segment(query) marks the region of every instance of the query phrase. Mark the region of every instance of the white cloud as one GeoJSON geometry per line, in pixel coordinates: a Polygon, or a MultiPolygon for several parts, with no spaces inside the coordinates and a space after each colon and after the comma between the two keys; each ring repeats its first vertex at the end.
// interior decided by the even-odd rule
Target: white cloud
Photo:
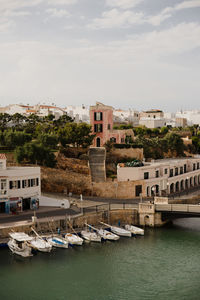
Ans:
{"type": "Polygon", "coordinates": [[[77,0],[43,0],[45,4],[45,2],[48,4],[56,6],[59,5],[69,5],[77,3],[77,0]]]}
{"type": "Polygon", "coordinates": [[[106,5],[112,7],[118,7],[124,9],[128,9],[136,6],[145,0],[106,0],[106,5]]]}
{"type": "Polygon", "coordinates": [[[180,10],[190,8],[200,7],[200,0],[191,0],[189,1],[185,1],[176,5],[174,8],[176,10],[180,10]]]}
{"type": "Polygon", "coordinates": [[[159,25],[164,21],[169,18],[172,17],[172,14],[180,10],[192,8],[196,8],[200,7],[200,0],[191,0],[189,1],[185,1],[178,4],[172,7],[167,7],[161,11],[161,13],[157,15],[150,17],[149,18],[149,22],[153,25],[159,25]]]}
{"type": "Polygon", "coordinates": [[[70,14],[67,10],[63,9],[49,8],[50,9],[46,9],[46,13],[49,14],[50,17],[62,18],[63,17],[69,17],[70,15],[70,14]]]}
{"type": "Polygon", "coordinates": [[[143,17],[143,13],[135,13],[129,10],[123,11],[121,11],[117,9],[113,9],[108,11],[103,12],[102,16],[103,17],[94,19],[92,23],[87,26],[88,28],[95,29],[107,28],[120,27],[124,27],[128,26],[132,24],[137,24],[142,23],[144,22],[143,17]]]}
{"type": "Polygon", "coordinates": [[[0,93],[1,105],[3,99],[13,99],[22,101],[26,99],[33,102],[45,99],[54,99],[64,104],[75,102],[77,98],[82,104],[86,99],[93,103],[97,96],[105,101],[109,101],[116,106],[120,103],[126,105],[129,99],[132,104],[138,106],[147,99],[153,104],[156,98],[160,106],[164,98],[166,104],[171,99],[184,102],[192,95],[197,98],[199,87],[199,67],[186,67],[184,53],[200,47],[200,25],[195,23],[184,23],[163,31],[155,30],[148,33],[130,36],[127,40],[121,40],[100,45],[88,40],[81,40],[67,44],[57,44],[41,42],[30,42],[2,43],[0,49],[0,93]],[[169,60],[180,53],[183,59],[181,65],[176,65],[169,60]],[[12,90],[10,88],[12,82],[12,90]]]}

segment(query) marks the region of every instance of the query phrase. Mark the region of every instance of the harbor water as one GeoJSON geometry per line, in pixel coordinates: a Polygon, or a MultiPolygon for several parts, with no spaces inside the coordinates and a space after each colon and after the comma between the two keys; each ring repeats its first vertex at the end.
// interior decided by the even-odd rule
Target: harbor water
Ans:
{"type": "Polygon", "coordinates": [[[13,299],[28,300],[35,299],[62,300],[108,300],[153,299],[193,299],[191,300],[200,299],[200,219],[183,219],[175,222],[172,226],[163,228],[153,229],[145,229],[145,237],[129,238],[120,238],[120,240],[115,242],[93,243],[66,249],[55,249],[50,253],[38,253],[30,258],[23,258],[15,256],[7,249],[0,249],[0,299],[9,300],[13,299]]]}

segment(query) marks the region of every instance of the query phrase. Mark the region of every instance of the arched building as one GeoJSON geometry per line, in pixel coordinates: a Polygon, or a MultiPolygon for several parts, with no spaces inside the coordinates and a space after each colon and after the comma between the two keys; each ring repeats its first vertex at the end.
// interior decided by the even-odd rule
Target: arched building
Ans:
{"type": "Polygon", "coordinates": [[[117,175],[118,181],[133,181],[133,189],[135,189],[134,195],[137,196],[140,194],[145,197],[149,197],[157,195],[167,195],[184,191],[195,187],[200,186],[200,157],[193,157],[195,158],[172,159],[167,159],[159,160],[148,163],[144,163],[144,165],[140,167],[127,167],[122,164],[118,164],[117,175]]]}

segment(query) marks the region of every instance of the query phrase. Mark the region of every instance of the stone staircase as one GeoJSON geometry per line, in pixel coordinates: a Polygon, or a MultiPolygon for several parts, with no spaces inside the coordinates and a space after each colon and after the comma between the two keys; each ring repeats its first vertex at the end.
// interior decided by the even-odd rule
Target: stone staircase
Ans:
{"type": "Polygon", "coordinates": [[[106,155],[106,149],[103,147],[93,147],[89,149],[89,154],[88,152],[89,158],[89,165],[92,182],[105,182],[106,180],[106,169],[105,165],[106,155]]]}

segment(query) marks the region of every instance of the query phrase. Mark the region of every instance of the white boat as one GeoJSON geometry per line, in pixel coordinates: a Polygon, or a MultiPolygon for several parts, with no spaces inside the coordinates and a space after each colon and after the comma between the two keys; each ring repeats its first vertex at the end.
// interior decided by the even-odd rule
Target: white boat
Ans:
{"type": "Polygon", "coordinates": [[[111,240],[115,241],[113,240],[118,240],[120,237],[117,235],[109,231],[104,229],[100,229],[99,231],[98,229],[98,233],[101,237],[102,238],[105,240],[111,240]]]}
{"type": "Polygon", "coordinates": [[[31,249],[31,247],[27,244],[33,239],[30,236],[22,232],[16,232],[14,233],[9,233],[10,237],[11,237],[9,241],[8,242],[8,246],[11,251],[15,254],[19,255],[23,257],[28,257],[32,256],[31,249]]]}
{"type": "Polygon", "coordinates": [[[50,252],[52,249],[52,245],[50,243],[39,237],[34,237],[33,240],[32,240],[29,242],[31,247],[36,250],[43,252],[50,252]]]}
{"type": "Polygon", "coordinates": [[[29,242],[32,248],[39,251],[44,252],[50,252],[52,250],[52,246],[49,242],[45,240],[31,227],[32,231],[36,234],[36,237],[35,237],[29,242]]]}
{"type": "Polygon", "coordinates": [[[128,230],[132,232],[132,234],[137,235],[144,235],[144,230],[135,226],[131,225],[127,225],[129,224],[125,225],[125,229],[128,230]]]}
{"type": "Polygon", "coordinates": [[[70,245],[82,245],[83,243],[83,239],[77,235],[69,233],[67,233],[66,235],[65,233],[65,238],[68,242],[70,245]]]}
{"type": "Polygon", "coordinates": [[[112,226],[110,227],[112,232],[120,236],[131,237],[132,235],[132,233],[128,230],[126,230],[120,227],[114,226],[112,226]]]}
{"type": "Polygon", "coordinates": [[[68,248],[68,241],[65,239],[61,237],[53,236],[52,237],[48,237],[47,239],[47,243],[48,241],[52,246],[60,248],[66,248],[64,249],[68,248]]]}
{"type": "Polygon", "coordinates": [[[84,230],[82,232],[81,230],[81,235],[82,235],[84,239],[91,242],[91,241],[94,242],[101,242],[101,236],[96,233],[97,232],[92,232],[84,230]]]}

